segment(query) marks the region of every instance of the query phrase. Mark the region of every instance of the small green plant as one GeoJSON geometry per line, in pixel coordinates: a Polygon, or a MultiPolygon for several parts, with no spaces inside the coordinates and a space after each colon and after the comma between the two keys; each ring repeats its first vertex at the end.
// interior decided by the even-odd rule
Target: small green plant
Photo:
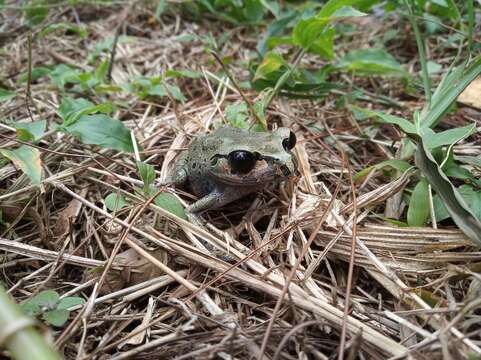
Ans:
{"type": "MultiPolygon", "coordinates": [[[[469,157],[455,157],[453,150],[454,145],[460,141],[467,138],[476,131],[476,123],[462,127],[436,132],[434,130],[448,112],[459,95],[473,80],[481,74],[481,56],[463,62],[457,66],[452,65],[442,78],[435,91],[431,95],[429,72],[422,43],[418,42],[424,87],[426,95],[426,104],[422,111],[415,111],[412,121],[399,117],[379,112],[366,111],[366,113],[378,118],[380,122],[392,124],[398,126],[409,138],[404,144],[405,151],[404,158],[415,157],[415,163],[419,171],[419,179],[410,196],[407,218],[408,224],[412,226],[421,226],[427,223],[431,213],[429,209],[433,208],[432,217],[438,221],[450,217],[467,236],[481,245],[481,181],[474,176],[470,169],[479,165],[476,159],[469,157]],[[453,184],[452,178],[466,183],[457,187],[453,184]],[[429,184],[435,193],[431,204],[429,184]]],[[[416,36],[420,38],[419,29],[415,26],[415,21],[412,11],[410,14],[416,36]]],[[[399,159],[399,163],[405,168],[410,164],[399,159]]],[[[386,167],[394,164],[385,162],[386,167]]],[[[402,169],[397,165],[398,170],[402,169]]]]}
{"type": "Polygon", "coordinates": [[[60,327],[66,323],[70,315],[70,311],[69,309],[75,306],[82,305],[85,303],[85,299],[78,297],[66,297],[61,299],[59,294],[53,290],[45,290],[21,304],[21,308],[27,315],[34,316],[39,316],[46,322],[53,326],[60,327]]]}

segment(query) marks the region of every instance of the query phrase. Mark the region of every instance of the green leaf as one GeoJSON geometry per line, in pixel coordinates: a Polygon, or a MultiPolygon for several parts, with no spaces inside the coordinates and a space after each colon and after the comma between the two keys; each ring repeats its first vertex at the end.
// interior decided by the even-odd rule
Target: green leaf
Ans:
{"type": "Polygon", "coordinates": [[[363,109],[358,107],[352,106],[354,108],[359,111],[363,112],[372,117],[377,117],[379,122],[384,123],[396,125],[400,127],[402,131],[409,135],[413,135],[417,136],[417,130],[414,124],[403,118],[398,117],[393,115],[386,114],[382,112],[376,111],[372,111],[367,109],[363,109]]]}
{"type": "Polygon", "coordinates": [[[65,32],[75,33],[79,35],[81,38],[85,38],[87,35],[87,31],[85,28],[78,26],[66,23],[57,23],[53,24],[49,24],[39,32],[37,36],[41,38],[45,37],[48,34],[57,30],[62,30],[65,32]]]}
{"type": "Polygon", "coordinates": [[[27,301],[31,304],[33,304],[37,305],[41,308],[54,309],[56,306],[59,300],[59,295],[56,291],[52,290],[46,290],[41,292],[32,298],[27,301]]]}
{"type": "Polygon", "coordinates": [[[161,16],[167,7],[167,1],[165,0],[158,0],[158,2],[155,13],[154,15],[156,19],[160,19],[161,16]]]}
{"type": "Polygon", "coordinates": [[[162,208],[183,219],[187,219],[185,212],[185,210],[177,197],[170,193],[166,192],[162,192],[156,197],[154,201],[156,205],[162,208]]]}
{"type": "Polygon", "coordinates": [[[148,190],[150,186],[154,181],[156,176],[154,166],[151,165],[140,161],[137,161],[136,163],[139,175],[143,181],[144,183],[144,192],[148,192],[148,190]]]}
{"type": "Polygon", "coordinates": [[[426,224],[430,214],[429,197],[429,192],[428,183],[425,178],[422,178],[415,187],[410,199],[407,215],[407,219],[408,225],[413,227],[418,226],[423,226],[426,224]]]}
{"type": "Polygon", "coordinates": [[[325,30],[328,23],[329,23],[329,19],[325,18],[312,17],[312,18],[300,20],[294,28],[293,31],[292,36],[294,44],[300,46],[305,50],[309,50],[310,46],[320,37],[325,30]]]}
{"type": "Polygon", "coordinates": [[[242,102],[241,103],[231,104],[225,107],[225,116],[226,118],[232,126],[240,128],[248,128],[249,126],[247,121],[249,117],[247,109],[247,105],[242,102]]]}
{"type": "Polygon", "coordinates": [[[27,21],[32,25],[37,25],[39,24],[47,17],[48,13],[48,8],[44,5],[43,1],[35,1],[33,2],[32,2],[24,8],[25,13],[27,21]]]}
{"type": "Polygon", "coordinates": [[[79,76],[80,72],[76,69],[74,69],[64,64],[60,64],[55,67],[49,74],[49,76],[54,84],[56,84],[59,89],[64,90],[65,84],[70,83],[79,83],[79,76]]]}
{"type": "Polygon", "coordinates": [[[27,145],[23,145],[15,150],[0,149],[0,154],[12,161],[16,167],[20,168],[30,179],[32,183],[36,185],[40,184],[42,175],[42,163],[40,157],[40,153],[37,149],[27,145]]]}
{"type": "Polygon", "coordinates": [[[201,72],[194,71],[186,69],[182,70],[176,70],[170,69],[172,70],[167,70],[165,73],[165,77],[168,78],[173,77],[171,78],[176,78],[183,77],[195,79],[200,78],[203,76],[201,72]]]}
{"type": "Polygon", "coordinates": [[[441,120],[452,104],[464,90],[481,72],[481,55],[473,60],[467,68],[466,68],[465,64],[450,69],[443,77],[432,97],[431,104],[428,104],[423,110],[421,118],[421,123],[424,128],[434,128],[441,120]]]}
{"type": "Polygon", "coordinates": [[[43,313],[42,318],[44,320],[48,323],[54,326],[60,327],[66,323],[69,317],[70,312],[68,310],[62,309],[58,309],[49,311],[43,313]]]}
{"type": "Polygon", "coordinates": [[[332,18],[336,18],[355,17],[366,16],[367,14],[356,9],[350,6],[343,6],[335,11],[330,17],[332,18]]]}
{"type": "Polygon", "coordinates": [[[57,306],[57,309],[61,309],[68,310],[68,309],[78,305],[82,305],[85,304],[85,300],[83,298],[79,297],[66,297],[61,299],[57,306]]]}
{"type": "Polygon", "coordinates": [[[321,34],[316,41],[311,44],[310,49],[311,52],[314,53],[327,60],[332,60],[334,57],[334,42],[335,28],[329,28],[321,34]]]}
{"type": "Polygon", "coordinates": [[[114,212],[118,211],[127,206],[127,204],[126,200],[124,196],[116,193],[110,193],[104,200],[106,206],[110,211],[114,212]]]}
{"type": "Polygon", "coordinates": [[[454,128],[438,133],[431,134],[430,136],[423,136],[423,140],[425,143],[428,149],[434,149],[440,147],[449,145],[453,145],[462,140],[466,138],[476,132],[476,123],[472,123],[471,125],[463,126],[465,127],[454,128]]]}
{"type": "Polygon", "coordinates": [[[114,119],[102,114],[95,115],[83,115],[75,122],[67,126],[61,127],[61,131],[72,135],[78,138],[82,143],[86,144],[97,145],[103,148],[111,148],[119,151],[132,152],[134,151],[130,132],[121,121],[114,119]]]}
{"type": "Polygon", "coordinates": [[[404,70],[399,62],[391,55],[383,49],[360,49],[351,51],[340,60],[337,66],[346,70],[355,71],[356,75],[385,75],[404,76],[408,76],[408,73],[404,70]]]}
{"type": "Polygon", "coordinates": [[[273,52],[268,52],[264,58],[261,64],[257,67],[256,72],[254,76],[253,81],[260,79],[268,79],[268,75],[282,68],[283,67],[287,67],[287,63],[280,54],[273,52]]]}
{"type": "Polygon", "coordinates": [[[63,126],[68,126],[82,116],[99,112],[106,113],[106,114],[110,113],[115,109],[111,103],[104,103],[96,105],[87,100],[82,98],[76,99],[69,97],[64,97],[60,106],[58,110],[59,114],[64,120],[63,126]]]}
{"type": "Polygon", "coordinates": [[[329,0],[322,8],[320,12],[318,13],[317,17],[323,18],[327,18],[332,16],[333,15],[340,9],[344,7],[349,7],[358,3],[360,3],[364,0],[329,0]]]}
{"type": "Polygon", "coordinates": [[[46,120],[39,120],[41,121],[36,121],[28,123],[13,123],[12,126],[16,128],[17,138],[23,141],[30,141],[32,142],[37,140],[43,136],[45,132],[46,128],[46,120]]]}
{"type": "Polygon", "coordinates": [[[95,72],[95,78],[100,82],[104,80],[107,74],[109,66],[109,59],[106,59],[98,66],[95,72]]]}
{"type": "MultiPolygon", "coordinates": [[[[38,79],[51,73],[52,69],[45,67],[34,67],[31,72],[31,80],[34,81],[38,79]]],[[[28,73],[24,73],[19,76],[19,78],[17,82],[20,83],[27,82],[28,80],[28,73]]]]}
{"type": "Polygon", "coordinates": [[[439,64],[435,62],[431,61],[428,61],[427,64],[427,69],[429,74],[431,75],[436,74],[441,72],[443,67],[439,64]]]}
{"type": "Polygon", "coordinates": [[[363,178],[372,172],[370,171],[383,169],[389,167],[397,170],[403,172],[407,171],[409,168],[414,167],[406,161],[395,159],[390,159],[377,164],[366,168],[357,173],[353,177],[353,181],[357,181],[363,178]]]}
{"type": "Polygon", "coordinates": [[[165,86],[165,87],[169,93],[174,99],[179,101],[184,102],[187,100],[183,94],[182,93],[179,87],[175,85],[171,85],[166,82],[164,82],[163,86],[165,86]]]}
{"type": "Polygon", "coordinates": [[[15,97],[16,96],[16,92],[8,90],[1,88],[0,89],[0,102],[5,101],[7,101],[15,97]]]}
{"type": "Polygon", "coordinates": [[[468,237],[479,245],[481,245],[481,222],[476,217],[464,200],[462,196],[452,184],[434,159],[432,155],[424,144],[422,140],[420,140],[417,147],[415,155],[416,164],[436,192],[441,198],[453,220],[456,224],[468,237]]]}

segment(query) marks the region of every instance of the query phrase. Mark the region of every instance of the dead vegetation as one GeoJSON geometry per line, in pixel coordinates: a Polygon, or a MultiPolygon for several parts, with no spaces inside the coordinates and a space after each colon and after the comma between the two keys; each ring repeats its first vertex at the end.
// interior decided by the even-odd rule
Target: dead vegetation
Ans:
{"type": "MultiPolygon", "coordinates": [[[[32,186],[15,164],[4,162],[0,170],[0,208],[3,219],[0,238],[2,282],[18,303],[46,289],[54,289],[62,296],[81,296],[87,304],[73,309],[66,325],[47,330],[66,359],[158,359],[257,358],[274,359],[324,359],[337,357],[342,343],[345,358],[374,359],[394,358],[459,359],[481,355],[479,307],[481,252],[449,221],[438,228],[414,228],[391,226],[384,218],[400,219],[406,206],[402,197],[396,195],[411,181],[412,171],[391,183],[377,173],[354,185],[352,174],[382,160],[395,157],[402,135],[391,126],[381,126],[374,141],[362,135],[372,122],[357,122],[349,111],[336,106],[336,94],[320,101],[275,99],[267,112],[270,126],[287,126],[296,132],[299,140],[295,152],[300,164],[300,178],[204,215],[208,222],[205,228],[192,224],[133,194],[140,184],[133,155],[82,144],[69,135],[51,132],[38,141],[44,173],[41,187],[32,186]],[[129,206],[115,213],[108,210],[103,201],[109,193],[121,193],[130,199],[129,206]],[[233,260],[230,264],[216,256],[227,253],[233,260]],[[218,250],[214,253],[204,247],[205,241],[218,250]]],[[[59,9],[51,21],[66,20],[88,25],[87,39],[66,33],[42,38],[32,44],[33,66],[64,63],[86,71],[95,71],[87,60],[96,44],[119,33],[130,38],[119,38],[111,74],[112,84],[120,84],[137,75],[154,76],[171,69],[192,69],[203,74],[199,79],[175,79],[188,101],[183,103],[171,98],[141,100],[124,94],[103,94],[100,98],[123,104],[113,114],[135,133],[143,160],[156,166],[158,178],[166,177],[178,154],[192,138],[222,122],[225,105],[243,100],[199,38],[229,34],[229,41],[222,45],[223,56],[234,61],[229,67],[239,81],[247,80],[249,75],[239,64],[249,61],[257,40],[247,31],[210,20],[199,23],[178,15],[156,20],[148,9],[136,5],[92,6],[59,9]]],[[[3,85],[20,93],[15,99],[2,103],[1,118],[23,123],[45,118],[50,124],[58,122],[59,92],[42,78],[32,83],[30,99],[18,77],[27,70],[28,38],[19,32],[3,47],[0,63],[3,85]]],[[[378,94],[387,96],[401,106],[394,111],[404,113],[422,106],[422,99],[405,97],[394,80],[379,78],[371,80],[351,78],[372,92],[372,107],[380,107],[378,94]]],[[[17,146],[14,129],[6,123],[0,125],[0,148],[17,146]]],[[[461,107],[449,121],[481,121],[479,110],[461,107]]],[[[456,148],[460,153],[480,156],[479,143],[463,143],[456,148]]],[[[398,56],[414,55],[399,42],[391,46],[398,56]]],[[[169,189],[189,204],[194,197],[179,190],[169,189]]],[[[307,57],[303,61],[315,67],[318,59],[307,57]]],[[[255,103],[257,94],[246,90],[246,95],[255,103]]],[[[112,53],[101,52],[98,58],[107,60],[112,53]]],[[[362,33],[362,41],[371,41],[369,34],[362,33]]]]}

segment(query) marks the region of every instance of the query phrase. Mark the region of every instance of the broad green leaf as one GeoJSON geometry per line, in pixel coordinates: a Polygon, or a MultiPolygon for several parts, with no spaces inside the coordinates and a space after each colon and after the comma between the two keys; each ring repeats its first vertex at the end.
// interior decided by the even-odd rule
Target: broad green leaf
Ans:
{"type": "Polygon", "coordinates": [[[202,77],[202,73],[200,72],[199,72],[186,69],[182,70],[168,70],[164,73],[166,78],[175,77],[183,77],[195,79],[200,78],[202,77]]]}
{"type": "Polygon", "coordinates": [[[254,76],[253,81],[260,79],[267,79],[267,75],[282,68],[287,66],[286,62],[280,54],[273,52],[268,52],[264,58],[261,64],[257,67],[256,72],[254,76]]]}
{"type": "Polygon", "coordinates": [[[82,98],[76,99],[69,97],[64,97],[60,106],[58,110],[59,114],[64,120],[64,126],[67,126],[74,122],[83,115],[93,114],[99,112],[107,114],[112,112],[114,109],[112,103],[104,103],[96,105],[87,100],[82,98]]]}
{"type": "Polygon", "coordinates": [[[39,120],[41,121],[36,121],[28,123],[15,123],[11,125],[16,128],[17,138],[23,141],[36,141],[44,135],[46,128],[46,120],[39,120]]]}
{"type": "Polygon", "coordinates": [[[441,72],[443,67],[439,64],[435,62],[431,61],[428,61],[427,64],[427,69],[429,74],[431,75],[436,74],[441,72]]]}
{"type": "Polygon", "coordinates": [[[332,18],[336,18],[355,17],[366,16],[367,14],[356,9],[350,6],[343,6],[335,11],[330,17],[332,18]]]}
{"type": "Polygon", "coordinates": [[[141,178],[144,184],[144,192],[147,192],[150,187],[150,186],[154,181],[156,176],[154,167],[150,164],[145,163],[141,161],[137,161],[136,163],[139,175],[141,178]]]}
{"type": "Polygon", "coordinates": [[[62,30],[65,32],[75,33],[79,35],[81,38],[85,38],[87,35],[87,30],[83,27],[78,26],[66,23],[56,23],[48,25],[39,32],[37,36],[40,38],[44,37],[48,34],[57,30],[62,30]]]}
{"type": "Polygon", "coordinates": [[[285,16],[273,21],[269,24],[265,33],[262,38],[257,45],[257,49],[260,55],[264,56],[268,48],[268,44],[269,40],[279,34],[289,26],[289,24],[299,17],[301,15],[296,11],[286,14],[285,16]]]}
{"type": "Polygon", "coordinates": [[[404,70],[399,62],[391,55],[383,49],[360,49],[351,51],[341,59],[337,65],[339,67],[350,71],[354,71],[357,75],[385,75],[408,76],[408,73],[404,70]]]}
{"type": "Polygon", "coordinates": [[[0,89],[0,102],[9,100],[15,97],[16,96],[16,92],[8,90],[1,88],[0,89]]]}
{"type": "Polygon", "coordinates": [[[462,196],[452,184],[434,159],[431,153],[427,149],[422,140],[419,140],[415,155],[416,164],[436,192],[441,198],[453,220],[457,225],[468,237],[479,245],[481,245],[481,222],[476,217],[464,200],[462,196]]]}
{"type": "Polygon", "coordinates": [[[106,206],[110,211],[114,212],[118,211],[127,206],[127,204],[126,200],[124,196],[116,193],[110,193],[104,200],[106,206]]]}
{"type": "Polygon", "coordinates": [[[177,197],[170,193],[166,192],[162,192],[156,197],[154,201],[156,205],[162,208],[183,219],[187,219],[186,215],[185,210],[180,202],[177,197]]]}
{"type": "Polygon", "coordinates": [[[174,99],[179,101],[184,102],[187,100],[183,94],[182,93],[179,87],[175,85],[171,85],[166,82],[164,82],[163,86],[167,89],[169,93],[174,99]]]}
{"type": "Polygon", "coordinates": [[[52,290],[44,290],[46,291],[42,291],[31,299],[30,298],[27,302],[31,304],[35,304],[42,308],[53,309],[55,308],[59,300],[59,295],[56,291],[52,290]]]}
{"type": "Polygon", "coordinates": [[[58,109],[59,115],[66,121],[78,114],[82,114],[84,110],[93,108],[95,105],[91,102],[83,98],[75,99],[67,96],[62,99],[62,103],[60,105],[58,109]]]}
{"type": "MultiPolygon", "coordinates": [[[[458,190],[474,215],[481,222],[481,191],[475,190],[472,186],[468,185],[462,185],[458,190]]],[[[450,215],[440,196],[436,194],[433,199],[434,206],[435,210],[436,220],[441,221],[446,219],[450,217],[450,215]]]]}
{"type": "Polygon", "coordinates": [[[317,13],[317,17],[322,18],[328,18],[335,14],[338,10],[344,7],[349,7],[358,3],[362,3],[362,0],[329,0],[322,8],[318,14],[317,13]]]}
{"type": "Polygon", "coordinates": [[[458,190],[465,200],[472,212],[479,221],[481,221],[481,190],[475,190],[472,186],[468,185],[461,185],[458,190]]]}
{"type": "Polygon", "coordinates": [[[449,129],[439,133],[435,133],[428,137],[423,135],[423,139],[428,149],[434,149],[442,146],[453,145],[476,132],[476,123],[471,123],[473,124],[462,127],[449,129]]]}
{"type": "Polygon", "coordinates": [[[386,114],[382,112],[359,108],[360,107],[352,107],[371,116],[377,117],[379,122],[391,124],[399,126],[403,132],[407,134],[417,136],[417,130],[414,124],[403,118],[398,117],[393,115],[386,114]]]}
{"type": "MultiPolygon", "coordinates": [[[[48,75],[52,71],[50,68],[44,67],[33,67],[31,73],[31,80],[34,81],[44,76],[48,75]]],[[[28,82],[28,73],[24,73],[19,76],[18,83],[28,82]]]]}
{"type": "Polygon", "coordinates": [[[82,143],[86,144],[97,145],[103,148],[111,148],[119,151],[132,152],[134,151],[130,132],[121,121],[114,119],[102,114],[95,115],[83,115],[75,122],[67,126],[61,127],[61,131],[72,135],[78,138],[82,143]]]}
{"type": "Polygon", "coordinates": [[[158,0],[158,2],[154,16],[155,16],[155,18],[160,20],[160,18],[163,13],[167,7],[167,1],[165,0],[158,0]]]}
{"type": "Polygon", "coordinates": [[[225,109],[225,116],[226,118],[232,126],[240,128],[248,128],[249,126],[247,121],[249,117],[247,109],[247,105],[242,102],[240,103],[227,105],[225,109]]]}
{"type": "Polygon", "coordinates": [[[314,53],[327,60],[332,60],[334,57],[334,42],[335,28],[327,28],[319,37],[316,41],[311,44],[310,49],[311,52],[314,53]]]}
{"type": "Polygon", "coordinates": [[[58,65],[48,74],[54,84],[56,84],[59,89],[63,90],[67,83],[77,83],[79,80],[79,76],[80,72],[76,69],[74,69],[64,64],[58,65]]]}
{"type": "Polygon", "coordinates": [[[45,6],[43,1],[33,1],[35,2],[31,2],[24,8],[27,21],[32,25],[37,25],[39,24],[47,17],[48,13],[48,8],[45,6]]]}
{"type": "Polygon", "coordinates": [[[440,222],[451,217],[443,202],[441,198],[437,194],[433,196],[433,205],[435,218],[437,222],[440,222]]]}
{"type": "Polygon", "coordinates": [[[40,156],[40,152],[37,149],[27,145],[23,145],[15,150],[0,149],[0,154],[9,159],[29,177],[32,183],[36,185],[40,184],[42,175],[42,164],[40,156]]]}
{"type": "Polygon", "coordinates": [[[61,309],[68,310],[68,309],[78,305],[82,305],[85,304],[85,300],[83,298],[79,297],[66,297],[61,299],[57,306],[57,309],[61,309]]]}
{"type": "Polygon", "coordinates": [[[65,324],[69,317],[69,311],[64,309],[58,309],[49,311],[43,313],[42,318],[44,320],[48,323],[54,326],[59,327],[60,327],[65,324]]]}
{"type": "Polygon", "coordinates": [[[329,19],[325,18],[312,17],[304,20],[300,20],[294,28],[293,31],[292,36],[294,44],[301,46],[304,50],[309,50],[310,46],[320,37],[327,27],[325,26],[329,23],[329,19]]]}
{"type": "Polygon", "coordinates": [[[395,169],[399,171],[404,172],[408,170],[408,169],[412,167],[412,165],[405,161],[396,159],[392,159],[384,161],[383,161],[373,166],[368,167],[355,174],[353,177],[353,180],[356,181],[363,178],[368,175],[371,171],[378,170],[388,167],[395,169]]]}
{"type": "Polygon", "coordinates": [[[109,59],[104,59],[106,60],[102,61],[95,71],[95,78],[100,82],[102,82],[105,78],[107,74],[109,66],[109,59]]]}
{"type": "Polygon", "coordinates": [[[430,213],[429,198],[429,192],[428,183],[425,178],[422,178],[415,187],[410,199],[407,215],[407,221],[410,226],[424,226],[427,222],[430,213]]]}

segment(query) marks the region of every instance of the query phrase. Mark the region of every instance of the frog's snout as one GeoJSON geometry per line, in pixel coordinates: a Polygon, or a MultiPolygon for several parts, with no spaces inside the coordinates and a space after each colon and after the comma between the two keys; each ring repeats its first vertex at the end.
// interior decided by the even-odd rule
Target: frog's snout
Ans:
{"type": "Polygon", "coordinates": [[[297,169],[297,163],[294,157],[292,157],[289,161],[279,167],[284,177],[293,176],[297,176],[299,173],[297,169]]]}

